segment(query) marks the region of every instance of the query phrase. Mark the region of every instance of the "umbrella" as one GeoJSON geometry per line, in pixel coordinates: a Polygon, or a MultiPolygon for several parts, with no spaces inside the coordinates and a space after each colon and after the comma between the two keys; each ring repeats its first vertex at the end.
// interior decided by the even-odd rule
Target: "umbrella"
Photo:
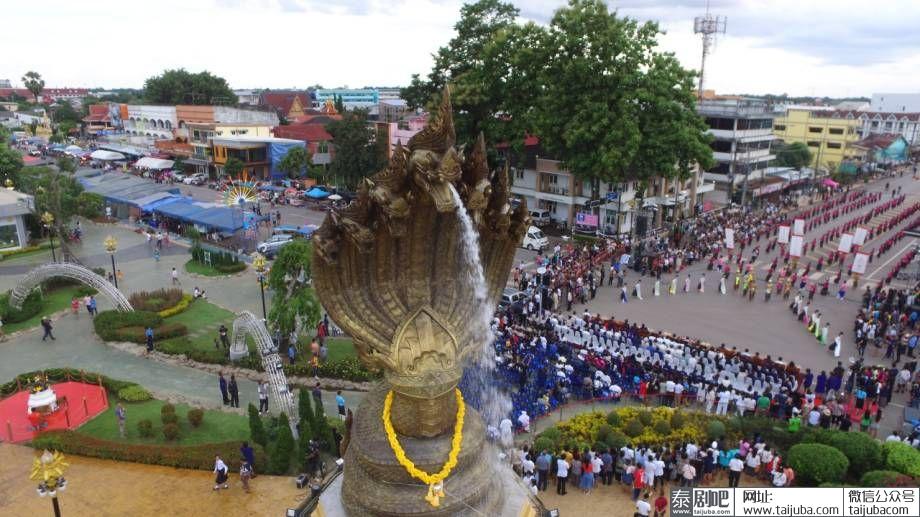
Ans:
{"type": "Polygon", "coordinates": [[[83,151],[84,150],[80,147],[75,145],[69,145],[63,149],[65,150],[63,151],[70,153],[82,153],[83,151]]]}
{"type": "Polygon", "coordinates": [[[329,196],[328,199],[334,201],[338,201],[343,199],[340,195],[336,194],[333,194],[329,196]]]}
{"type": "Polygon", "coordinates": [[[321,188],[315,187],[309,190],[305,195],[306,196],[313,199],[324,199],[329,196],[329,192],[321,188]]]}

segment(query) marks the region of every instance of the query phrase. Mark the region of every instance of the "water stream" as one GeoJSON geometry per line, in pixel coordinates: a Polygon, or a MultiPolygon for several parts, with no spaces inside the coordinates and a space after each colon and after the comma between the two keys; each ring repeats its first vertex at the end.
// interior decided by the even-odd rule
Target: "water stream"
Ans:
{"type": "Polygon", "coordinates": [[[456,190],[451,184],[451,191],[456,208],[462,238],[461,245],[471,299],[469,303],[475,304],[477,309],[471,322],[472,345],[477,349],[465,370],[461,387],[465,397],[481,414],[487,426],[497,427],[502,419],[510,416],[512,405],[510,397],[502,390],[498,388],[494,378],[496,365],[493,344],[495,337],[491,329],[496,300],[489,300],[487,287],[480,255],[479,235],[456,190]]]}

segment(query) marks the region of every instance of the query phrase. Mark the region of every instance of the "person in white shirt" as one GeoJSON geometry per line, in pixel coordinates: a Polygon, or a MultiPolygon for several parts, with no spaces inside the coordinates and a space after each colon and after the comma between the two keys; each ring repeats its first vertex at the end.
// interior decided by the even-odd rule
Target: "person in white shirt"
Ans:
{"type": "Polygon", "coordinates": [[[722,391],[718,394],[718,403],[716,411],[716,415],[727,415],[728,405],[730,400],[732,396],[730,391],[726,389],[722,391]]]}
{"type": "Polygon", "coordinates": [[[535,463],[531,460],[529,456],[525,456],[521,464],[522,466],[522,472],[526,478],[526,476],[533,476],[535,469],[535,463]]]}
{"type": "Polygon", "coordinates": [[[566,483],[569,469],[569,465],[563,457],[557,458],[557,495],[566,495],[566,483]]]}
{"type": "Polygon", "coordinates": [[[756,476],[761,464],[759,455],[753,452],[752,452],[747,455],[746,461],[747,473],[752,476],[756,476]]]}
{"type": "Polygon", "coordinates": [[[784,471],[780,468],[772,472],[772,483],[774,487],[784,487],[787,482],[787,478],[784,471]]]}
{"type": "Polygon", "coordinates": [[[637,500],[636,505],[637,515],[644,517],[649,517],[651,510],[651,505],[648,500],[649,496],[647,492],[643,497],[644,498],[637,500]]]}
{"type": "Polygon", "coordinates": [[[741,473],[744,467],[744,462],[741,460],[740,455],[736,455],[729,461],[729,487],[733,488],[737,487],[739,482],[741,473]]]}
{"type": "Polygon", "coordinates": [[[887,442],[897,442],[902,441],[898,431],[895,431],[884,440],[887,442]]]}

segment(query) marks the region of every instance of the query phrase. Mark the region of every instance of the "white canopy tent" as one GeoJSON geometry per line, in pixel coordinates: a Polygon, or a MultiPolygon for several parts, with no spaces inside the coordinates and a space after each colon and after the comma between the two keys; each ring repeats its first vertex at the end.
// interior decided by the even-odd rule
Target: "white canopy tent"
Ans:
{"type": "Polygon", "coordinates": [[[144,168],[154,170],[163,170],[172,168],[174,164],[174,160],[169,160],[150,157],[141,157],[133,166],[137,168],[144,168]]]}
{"type": "Polygon", "coordinates": [[[103,150],[96,150],[91,153],[90,158],[95,160],[104,161],[112,161],[127,160],[123,154],[111,151],[103,150]]]}

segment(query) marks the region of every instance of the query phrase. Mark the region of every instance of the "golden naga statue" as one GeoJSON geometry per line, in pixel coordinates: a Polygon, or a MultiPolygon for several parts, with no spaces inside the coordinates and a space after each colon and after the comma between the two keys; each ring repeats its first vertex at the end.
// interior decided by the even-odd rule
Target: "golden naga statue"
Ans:
{"type": "Polygon", "coordinates": [[[449,92],[445,91],[437,118],[409,141],[407,146],[397,145],[386,168],[361,182],[356,200],[343,209],[331,211],[314,237],[313,275],[315,288],[330,317],[353,338],[360,357],[370,368],[381,369],[394,395],[392,418],[397,433],[417,437],[434,437],[451,430],[458,409],[454,390],[460,379],[465,359],[481,351],[470,322],[482,314],[481,302],[476,300],[463,250],[463,234],[452,188],[456,191],[479,234],[480,256],[488,291],[489,309],[494,308],[512,265],[514,253],[529,223],[524,202],[514,211],[510,205],[508,168],[491,173],[487,163],[484,138],[465,149],[456,148],[449,92]]]}

